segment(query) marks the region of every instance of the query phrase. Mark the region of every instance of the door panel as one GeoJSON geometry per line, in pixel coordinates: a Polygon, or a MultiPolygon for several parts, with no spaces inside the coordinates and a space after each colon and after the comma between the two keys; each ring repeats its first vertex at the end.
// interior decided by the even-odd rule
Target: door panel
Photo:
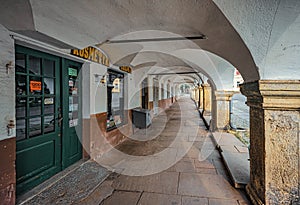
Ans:
{"type": "Polygon", "coordinates": [[[62,160],[62,164],[63,168],[64,168],[72,164],[82,158],[81,132],[81,85],[80,74],[81,64],[76,62],[64,59],[62,65],[63,87],[68,89],[63,89],[63,99],[62,97],[63,105],[63,128],[62,132],[63,136],[62,140],[63,144],[62,160]]]}
{"type": "Polygon", "coordinates": [[[22,168],[17,170],[17,178],[20,180],[28,178],[46,170],[55,165],[55,159],[54,155],[55,145],[55,140],[51,140],[53,141],[47,141],[37,145],[29,147],[26,149],[19,151],[17,161],[18,159],[18,168],[22,168]],[[37,156],[41,156],[38,160],[26,160],[29,159],[35,159],[36,157],[37,156]],[[40,154],[43,153],[42,157],[40,154]]]}
{"type": "Polygon", "coordinates": [[[23,193],[38,184],[50,177],[61,170],[61,145],[60,130],[57,119],[59,115],[60,99],[60,73],[59,75],[60,62],[59,58],[48,54],[20,46],[16,46],[16,127],[17,131],[16,156],[16,164],[17,194],[23,193]]]}
{"type": "Polygon", "coordinates": [[[16,154],[17,195],[29,190],[75,162],[82,158],[82,147],[80,142],[81,136],[81,125],[81,97],[80,99],[81,90],[79,74],[81,64],[55,56],[21,46],[16,45],[16,132],[17,147],[16,154]]]}

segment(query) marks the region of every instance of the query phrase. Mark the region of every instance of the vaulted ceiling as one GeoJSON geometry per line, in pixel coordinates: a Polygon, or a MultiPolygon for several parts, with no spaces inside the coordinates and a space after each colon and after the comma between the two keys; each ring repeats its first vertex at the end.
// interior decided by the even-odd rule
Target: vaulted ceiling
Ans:
{"type": "Polygon", "coordinates": [[[257,80],[262,76],[268,78],[278,78],[280,65],[285,71],[294,72],[294,76],[282,74],[283,78],[292,78],[300,76],[299,72],[295,71],[295,67],[299,67],[298,61],[299,48],[294,41],[299,41],[295,35],[299,33],[299,27],[300,21],[298,16],[300,5],[296,0],[286,1],[274,0],[274,4],[257,0],[246,1],[198,0],[193,1],[187,0],[109,0],[92,0],[88,1],[76,0],[54,0],[50,1],[30,0],[12,0],[1,2],[0,23],[10,30],[56,46],[62,49],[79,48],[90,46],[97,46],[103,50],[115,64],[131,64],[135,69],[146,67],[167,68],[170,72],[187,71],[194,71],[203,73],[215,84],[218,89],[228,89],[227,83],[232,80],[231,74],[236,66],[246,82],[257,80]],[[292,63],[282,64],[288,60],[292,63]],[[285,40],[289,37],[293,42],[285,40]],[[283,59],[279,63],[276,58],[283,59]],[[271,69],[272,64],[277,69],[271,69]],[[290,54],[292,58],[287,56],[284,54],[290,54]],[[286,12],[290,14],[285,18],[286,12]],[[290,8],[289,4],[295,6],[290,8]],[[281,49],[281,42],[284,46],[281,49]]]}

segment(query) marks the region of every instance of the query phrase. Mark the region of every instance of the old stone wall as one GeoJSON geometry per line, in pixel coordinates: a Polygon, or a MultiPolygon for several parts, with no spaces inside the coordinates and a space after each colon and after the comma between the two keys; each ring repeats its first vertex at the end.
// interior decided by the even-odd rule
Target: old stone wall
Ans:
{"type": "Polygon", "coordinates": [[[268,204],[294,204],[299,203],[299,153],[299,123],[300,115],[298,111],[279,111],[269,110],[265,112],[265,118],[266,142],[267,146],[266,147],[266,180],[269,184],[266,184],[268,192],[266,198],[269,199],[268,204]]]}

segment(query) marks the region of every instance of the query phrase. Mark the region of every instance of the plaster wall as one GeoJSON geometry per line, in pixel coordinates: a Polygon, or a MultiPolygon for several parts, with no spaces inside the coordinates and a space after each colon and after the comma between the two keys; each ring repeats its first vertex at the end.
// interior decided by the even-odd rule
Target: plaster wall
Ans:
{"type": "Polygon", "coordinates": [[[153,94],[154,96],[153,89],[153,77],[154,76],[150,75],[148,77],[148,92],[149,102],[154,101],[154,97],[153,94]]]}
{"type": "Polygon", "coordinates": [[[147,68],[141,68],[136,70],[135,70],[132,72],[133,73],[128,75],[129,80],[128,81],[128,108],[130,109],[138,107],[142,106],[141,105],[141,84],[143,80],[147,77],[147,68]]]}
{"type": "Polygon", "coordinates": [[[164,85],[164,99],[167,99],[168,85],[167,87],[168,82],[167,81],[164,85]]]}
{"type": "Polygon", "coordinates": [[[100,78],[107,73],[107,67],[103,65],[94,63],[91,63],[90,66],[89,76],[90,80],[90,114],[94,114],[107,112],[107,88],[105,83],[105,85],[101,85],[101,83],[95,81],[95,75],[100,75],[100,78]]]}
{"type": "Polygon", "coordinates": [[[9,36],[9,31],[0,24],[0,57],[1,55],[0,62],[0,100],[1,104],[0,109],[0,140],[8,139],[15,136],[15,128],[10,136],[9,134],[8,136],[7,125],[11,119],[15,122],[15,71],[14,66],[15,60],[14,47],[14,43],[13,39],[9,36]],[[6,65],[11,61],[12,68],[7,72],[6,65]]]}
{"type": "Polygon", "coordinates": [[[160,90],[160,95],[158,96],[160,96],[159,100],[161,100],[166,99],[167,95],[166,89],[167,89],[166,83],[165,82],[160,80],[160,87],[159,92],[160,90]]]}
{"type": "Polygon", "coordinates": [[[82,80],[82,113],[83,119],[89,119],[91,114],[91,108],[90,102],[91,104],[90,93],[90,78],[91,80],[90,73],[90,64],[89,62],[85,62],[82,66],[81,72],[82,80]]]}

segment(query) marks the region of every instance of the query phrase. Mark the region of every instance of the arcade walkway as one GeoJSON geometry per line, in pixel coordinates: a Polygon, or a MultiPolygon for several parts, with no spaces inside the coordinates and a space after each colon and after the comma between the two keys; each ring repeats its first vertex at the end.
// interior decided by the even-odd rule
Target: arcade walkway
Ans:
{"type": "MultiPolygon", "coordinates": [[[[235,189],[231,186],[219,154],[210,138],[209,133],[205,128],[204,123],[200,120],[198,111],[196,110],[193,102],[188,98],[181,98],[168,109],[153,119],[153,124],[147,129],[141,129],[135,132],[134,136],[117,148],[120,152],[113,150],[105,155],[98,161],[106,166],[120,173],[113,173],[109,176],[87,197],[75,201],[71,200],[69,204],[74,204],[133,205],[137,204],[146,205],[169,205],[192,205],[196,204],[205,205],[243,205],[250,204],[241,191],[235,189]],[[127,159],[122,158],[120,153],[127,153],[127,159]],[[147,156],[146,161],[143,158],[147,156]],[[138,158],[131,158],[135,156],[138,158]]],[[[47,201],[58,203],[67,201],[57,196],[48,196],[55,198],[47,201]]],[[[69,195],[65,194],[62,197],[69,195]]]]}

